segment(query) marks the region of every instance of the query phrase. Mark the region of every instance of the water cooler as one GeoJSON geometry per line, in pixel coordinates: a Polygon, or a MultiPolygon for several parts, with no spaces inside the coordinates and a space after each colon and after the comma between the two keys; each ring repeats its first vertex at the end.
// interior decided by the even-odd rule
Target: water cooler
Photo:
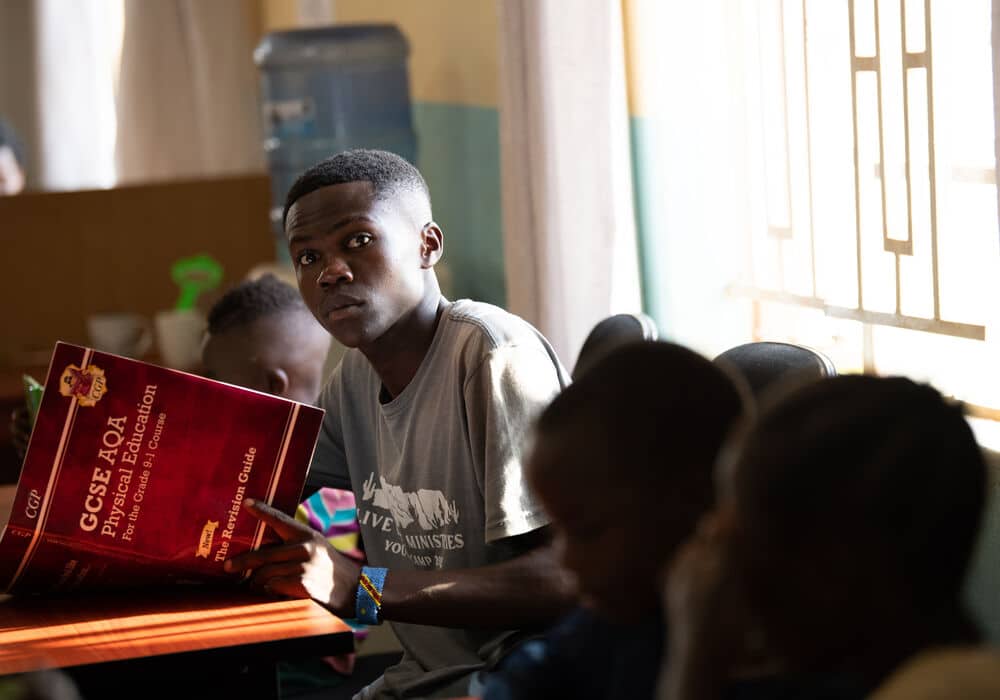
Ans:
{"type": "Polygon", "coordinates": [[[272,198],[271,218],[278,261],[289,261],[281,219],[282,208],[287,191],[300,172],[329,156],[346,149],[363,147],[390,150],[415,163],[416,143],[412,122],[407,63],[409,45],[400,31],[393,25],[343,25],[277,32],[265,35],[253,55],[260,72],[265,136],[264,145],[270,173],[272,198]]]}

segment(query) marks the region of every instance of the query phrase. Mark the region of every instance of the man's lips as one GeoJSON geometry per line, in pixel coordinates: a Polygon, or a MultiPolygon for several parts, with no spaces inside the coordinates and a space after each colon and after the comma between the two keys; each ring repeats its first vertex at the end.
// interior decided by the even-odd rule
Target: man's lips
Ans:
{"type": "Polygon", "coordinates": [[[334,297],[329,298],[322,303],[321,308],[324,317],[329,320],[337,320],[351,316],[356,314],[364,303],[361,299],[339,295],[334,297]]]}

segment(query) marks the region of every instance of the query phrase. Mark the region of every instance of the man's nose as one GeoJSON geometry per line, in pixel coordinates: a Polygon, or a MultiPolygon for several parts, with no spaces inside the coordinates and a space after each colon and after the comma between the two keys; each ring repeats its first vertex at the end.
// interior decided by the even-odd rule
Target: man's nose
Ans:
{"type": "Polygon", "coordinates": [[[327,265],[322,268],[318,281],[319,285],[324,288],[340,283],[353,281],[353,274],[345,261],[339,258],[333,258],[327,265]]]}

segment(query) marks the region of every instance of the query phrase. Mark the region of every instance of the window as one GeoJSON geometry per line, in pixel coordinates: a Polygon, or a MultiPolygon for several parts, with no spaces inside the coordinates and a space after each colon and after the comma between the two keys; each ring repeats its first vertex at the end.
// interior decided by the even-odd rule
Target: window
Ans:
{"type": "MultiPolygon", "coordinates": [[[[702,118],[718,129],[701,137],[726,144],[716,166],[715,192],[729,211],[722,215],[703,209],[701,218],[684,217],[706,236],[724,236],[726,254],[737,262],[719,265],[720,297],[684,295],[682,276],[664,275],[658,285],[715,319],[719,309],[743,319],[741,340],[783,339],[812,346],[830,355],[841,372],[860,371],[908,375],[968,402],[983,443],[1000,447],[1000,293],[1000,246],[995,168],[991,4],[989,0],[756,0],[738,3],[709,3],[717,14],[701,18],[701,32],[715,32],[700,56],[702,74],[717,76],[711,86],[732,96],[714,107],[729,110],[702,118]],[[712,222],[725,228],[725,235],[707,231],[712,222]]],[[[719,337],[698,334],[696,325],[680,321],[679,336],[712,354],[725,348],[719,337]]],[[[674,92],[661,111],[712,107],[711,97],[674,92]]],[[[671,207],[687,207],[669,187],[669,176],[662,187],[664,216],[670,221],[671,207]]],[[[667,228],[665,235],[683,257],[684,241],[697,233],[667,228]]],[[[686,167],[678,149],[661,150],[668,171],[686,167]]],[[[662,64],[669,57],[647,48],[644,59],[662,64]]],[[[711,159],[714,146],[697,151],[711,159]]],[[[669,117],[661,117],[660,128],[668,128],[669,117]]]]}
{"type": "Polygon", "coordinates": [[[999,356],[994,337],[1000,317],[991,319],[1000,300],[994,282],[1000,272],[995,171],[990,1],[951,2],[859,0],[845,3],[782,1],[761,3],[757,15],[745,17],[748,93],[759,97],[749,131],[761,190],[750,230],[751,257],[745,287],[733,288],[754,298],[756,337],[784,337],[824,349],[842,369],[904,374],[929,381],[972,404],[973,415],[1000,418],[1000,374],[993,369],[999,356]]]}

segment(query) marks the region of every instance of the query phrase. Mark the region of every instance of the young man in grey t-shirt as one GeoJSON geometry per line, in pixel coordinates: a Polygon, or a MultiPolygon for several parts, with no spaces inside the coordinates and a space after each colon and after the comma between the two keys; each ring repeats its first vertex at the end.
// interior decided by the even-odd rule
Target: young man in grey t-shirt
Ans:
{"type": "Polygon", "coordinates": [[[271,592],[315,599],[340,615],[374,621],[391,620],[405,651],[402,664],[389,670],[364,696],[452,696],[467,693],[469,678],[501,647],[504,631],[554,622],[572,601],[571,588],[549,549],[545,531],[546,519],[525,485],[521,462],[523,438],[534,416],[567,384],[565,373],[546,340],[526,322],[495,307],[470,301],[450,303],[441,295],[433,267],[442,255],[443,234],[433,221],[427,185],[413,165],[387,152],[358,150],[341,153],[306,171],[290,190],[285,207],[286,232],[303,299],[321,324],[349,350],[319,401],[327,413],[307,487],[352,486],[369,564],[363,570],[310,530],[258,502],[244,501],[250,511],[273,526],[286,544],[240,555],[227,564],[231,570],[254,569],[253,582],[271,592]]]}

